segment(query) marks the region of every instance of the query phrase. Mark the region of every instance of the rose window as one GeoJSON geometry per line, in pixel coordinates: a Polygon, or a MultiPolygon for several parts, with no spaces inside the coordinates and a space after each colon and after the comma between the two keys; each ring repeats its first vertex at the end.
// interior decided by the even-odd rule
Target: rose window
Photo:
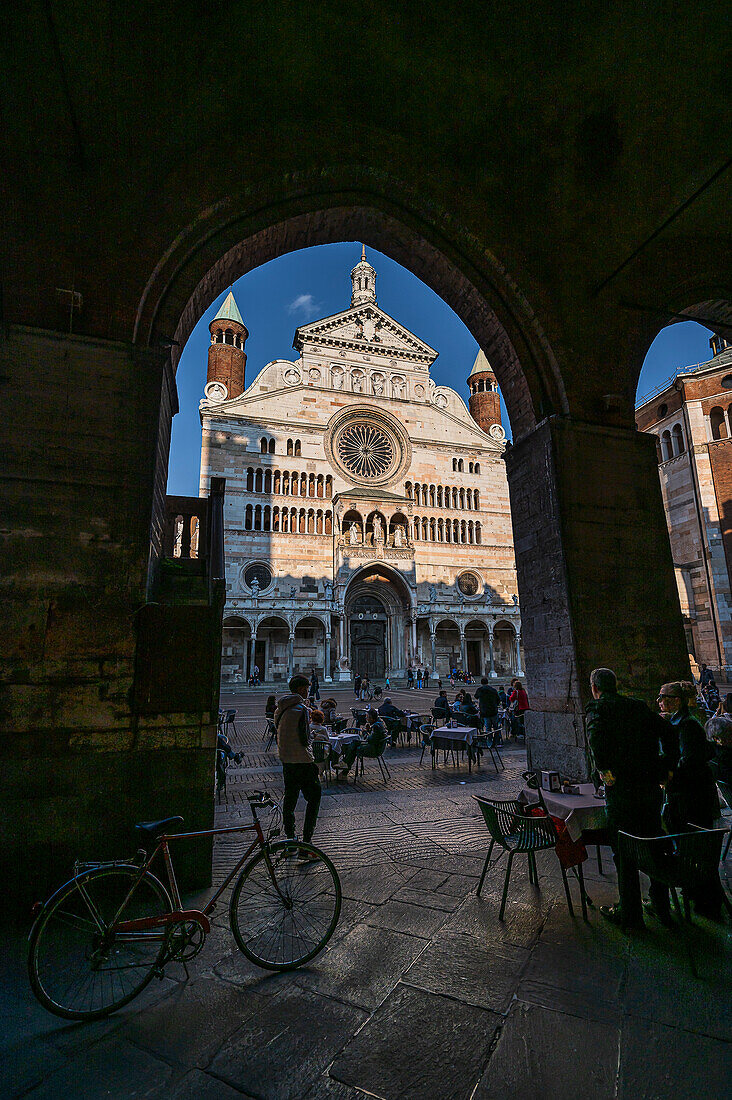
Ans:
{"type": "Polygon", "coordinates": [[[364,422],[359,422],[348,425],[341,433],[337,443],[338,457],[345,468],[356,477],[367,479],[380,477],[388,470],[394,459],[394,448],[389,436],[378,426],[364,422]]]}
{"type": "Polygon", "coordinates": [[[478,577],[471,573],[463,573],[458,579],[458,588],[464,595],[469,597],[477,595],[480,584],[478,577]]]}

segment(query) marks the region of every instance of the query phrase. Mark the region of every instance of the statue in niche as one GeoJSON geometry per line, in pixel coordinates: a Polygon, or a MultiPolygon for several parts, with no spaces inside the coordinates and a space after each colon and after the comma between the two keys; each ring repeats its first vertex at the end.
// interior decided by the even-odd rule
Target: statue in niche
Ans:
{"type": "Polygon", "coordinates": [[[339,390],[343,389],[344,381],[344,371],[340,368],[334,368],[332,372],[332,382],[333,388],[339,390]]]}
{"type": "Polygon", "coordinates": [[[514,606],[518,606],[519,601],[518,597],[515,593],[512,597],[512,599],[514,606]]]}
{"type": "Polygon", "coordinates": [[[348,533],[348,541],[350,545],[357,545],[360,541],[359,537],[359,533],[357,524],[355,522],[351,524],[348,533]]]}
{"type": "Polygon", "coordinates": [[[399,378],[393,378],[391,384],[392,397],[397,398],[401,398],[403,394],[404,386],[403,380],[399,378]]]}
{"type": "Polygon", "coordinates": [[[290,588],[289,592],[290,598],[295,598],[295,597],[297,593],[297,589],[295,585],[291,585],[290,588]]]}
{"type": "Polygon", "coordinates": [[[253,598],[255,599],[258,597],[260,589],[260,585],[257,577],[255,576],[252,580],[250,586],[253,598]]]}
{"type": "Polygon", "coordinates": [[[372,382],[374,395],[379,396],[383,395],[384,387],[384,381],[383,376],[377,374],[373,376],[372,382]]]}
{"type": "Polygon", "coordinates": [[[330,602],[333,598],[333,585],[327,580],[324,587],[325,597],[326,601],[330,602]]]}
{"type": "Polygon", "coordinates": [[[430,603],[436,602],[437,598],[437,593],[436,586],[432,583],[429,587],[429,599],[430,603]]]}
{"type": "Polygon", "coordinates": [[[383,541],[383,530],[380,518],[377,515],[374,520],[373,529],[373,541],[374,545],[379,544],[383,541]]]}
{"type": "Polygon", "coordinates": [[[352,386],[353,392],[358,393],[362,392],[363,379],[360,374],[354,373],[352,377],[352,386]]]}
{"type": "Polygon", "coordinates": [[[396,526],[394,532],[394,546],[399,548],[403,546],[403,530],[401,526],[396,526]]]}

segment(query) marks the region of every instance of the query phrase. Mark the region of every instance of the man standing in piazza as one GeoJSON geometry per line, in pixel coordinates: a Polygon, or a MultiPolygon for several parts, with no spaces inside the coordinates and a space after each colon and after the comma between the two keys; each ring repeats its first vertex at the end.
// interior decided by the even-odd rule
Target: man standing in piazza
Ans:
{"type": "Polygon", "coordinates": [[[248,332],[232,292],[212,321],[206,396],[199,407],[202,423],[201,494],[208,494],[212,477],[226,478],[225,531],[226,598],[223,641],[226,670],[261,667],[261,680],[276,692],[298,671],[315,669],[321,683],[350,679],[355,668],[380,687],[388,669],[393,683],[406,680],[409,661],[446,678],[452,663],[466,664],[473,677],[506,678],[519,673],[520,608],[512,601],[517,589],[499,396],[495,376],[481,351],[468,374],[469,404],[449,385],[438,385],[430,375],[438,353],[381,307],[376,298],[377,274],[363,250],[351,273],[351,302],[342,312],[298,327],[293,340],[298,359],[274,360],[251,373],[245,349],[248,332]],[[485,592],[498,593],[487,618],[485,592]],[[258,590],[241,579],[257,576],[258,590]]]}

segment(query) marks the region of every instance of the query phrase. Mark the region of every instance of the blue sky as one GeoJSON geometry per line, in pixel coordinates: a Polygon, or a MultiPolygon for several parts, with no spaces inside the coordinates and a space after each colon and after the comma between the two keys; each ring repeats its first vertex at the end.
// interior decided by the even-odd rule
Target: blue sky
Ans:
{"type": "MultiPolygon", "coordinates": [[[[342,311],[350,306],[350,270],[360,258],[360,246],[352,242],[305,249],[284,255],[242,277],[234,285],[234,295],[250,334],[247,343],[247,385],[268,361],[278,358],[297,358],[292,346],[295,329],[301,324],[342,311]]],[[[451,385],[467,401],[466,378],[478,352],[478,344],[456,314],[433,291],[403,267],[377,251],[367,248],[367,257],[377,271],[377,304],[440,353],[430,373],[437,384],[451,385]]],[[[195,328],[181,356],[177,376],[180,412],[174,417],[168,483],[170,494],[198,496],[200,458],[200,425],[198,406],[206,379],[209,324],[225,298],[225,292],[212,303],[195,328]]],[[[666,380],[680,366],[709,359],[708,331],[693,322],[672,325],[661,331],[648,351],[639,383],[640,395],[666,380]]],[[[510,431],[507,415],[502,403],[505,430],[510,431]]]]}

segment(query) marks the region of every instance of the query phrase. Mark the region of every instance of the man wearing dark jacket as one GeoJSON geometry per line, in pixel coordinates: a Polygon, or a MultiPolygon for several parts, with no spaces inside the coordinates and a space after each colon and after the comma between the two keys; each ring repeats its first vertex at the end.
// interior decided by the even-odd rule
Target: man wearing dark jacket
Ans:
{"type": "Polygon", "coordinates": [[[381,717],[392,718],[405,718],[405,712],[394,705],[389,697],[386,697],[381,705],[378,709],[378,713],[381,717]]]}
{"type": "Polygon", "coordinates": [[[499,696],[497,691],[494,687],[490,686],[487,678],[482,676],[480,685],[475,692],[475,697],[478,703],[480,717],[483,719],[483,728],[487,732],[495,728],[499,704],[499,696]]]}
{"type": "Polygon", "coordinates": [[[451,716],[449,703],[446,692],[445,690],[440,690],[439,694],[433,706],[433,711],[437,711],[442,718],[447,719],[451,716]]]}
{"type": "Polygon", "coordinates": [[[309,715],[305,702],[309,687],[307,676],[296,675],[288,682],[291,694],[284,696],[279,702],[274,715],[279,756],[282,763],[285,792],[283,802],[283,823],[287,839],[295,839],[295,809],[301,790],[307,805],[303,828],[303,840],[307,843],[311,842],[317,819],[321,796],[321,789],[318,770],[310,748],[310,732],[309,715]]]}
{"type": "MultiPolygon", "coordinates": [[[[660,754],[659,746],[668,742],[668,725],[641,701],[618,695],[616,676],[611,670],[599,668],[592,672],[590,682],[593,698],[587,709],[587,731],[595,765],[605,783],[608,827],[618,872],[619,906],[600,906],[602,915],[627,931],[644,929],[638,869],[618,856],[618,830],[642,837],[655,837],[663,834],[661,819],[662,793],[660,783],[667,778],[666,765],[660,754]]],[[[663,884],[651,881],[650,895],[655,914],[663,923],[670,922],[668,890],[663,884]]]]}

